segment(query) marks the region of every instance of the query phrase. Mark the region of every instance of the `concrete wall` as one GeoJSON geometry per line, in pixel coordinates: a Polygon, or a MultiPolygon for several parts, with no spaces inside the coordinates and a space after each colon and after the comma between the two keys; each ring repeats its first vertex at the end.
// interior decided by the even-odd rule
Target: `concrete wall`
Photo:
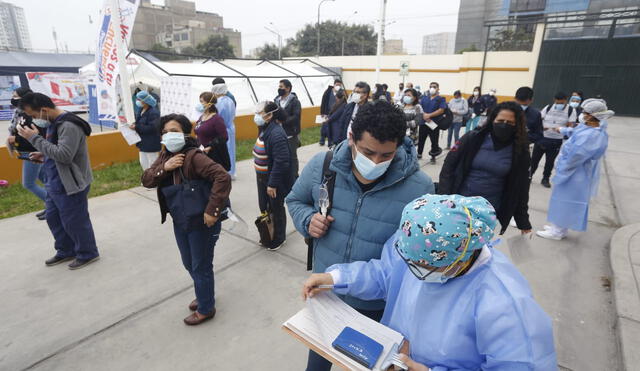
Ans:
{"type": "MultiPolygon", "coordinates": [[[[98,169],[106,167],[116,163],[130,162],[138,159],[138,151],[137,147],[128,145],[119,132],[115,131],[110,132],[94,133],[88,138],[89,149],[92,169],[98,169]]],[[[9,181],[11,184],[20,182],[22,175],[22,160],[10,157],[5,145],[0,146],[0,179],[9,181]]],[[[257,134],[257,128],[253,120],[254,114],[246,115],[237,116],[235,120],[236,130],[236,139],[239,140],[256,138],[257,134]]],[[[315,125],[315,116],[319,114],[319,107],[302,108],[302,127],[307,128],[315,125]]]]}

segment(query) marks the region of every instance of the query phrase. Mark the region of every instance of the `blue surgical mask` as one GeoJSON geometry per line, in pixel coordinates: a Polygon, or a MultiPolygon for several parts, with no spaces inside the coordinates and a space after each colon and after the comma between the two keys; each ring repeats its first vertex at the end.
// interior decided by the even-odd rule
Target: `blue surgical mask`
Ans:
{"type": "Polygon", "coordinates": [[[565,106],[565,104],[555,103],[557,104],[553,104],[555,105],[553,106],[555,110],[563,110],[565,106]]]}
{"type": "Polygon", "coordinates": [[[576,108],[580,106],[580,102],[574,101],[573,101],[569,103],[570,106],[574,108],[576,108]]]}
{"type": "Polygon", "coordinates": [[[195,108],[197,112],[202,113],[204,112],[204,105],[202,103],[198,103],[195,108]]]}
{"type": "Polygon", "coordinates": [[[142,102],[138,100],[137,99],[135,103],[137,107],[142,108],[143,106],[142,102]]]}
{"type": "Polygon", "coordinates": [[[256,113],[254,116],[254,122],[255,122],[257,126],[264,126],[266,123],[264,119],[260,114],[256,113]]]}
{"type": "Polygon", "coordinates": [[[184,133],[176,132],[166,132],[162,137],[161,143],[164,144],[167,150],[172,153],[176,153],[180,151],[185,145],[185,137],[184,133]]]}
{"type": "Polygon", "coordinates": [[[33,119],[33,123],[37,126],[41,128],[45,128],[49,125],[49,121],[48,120],[40,119],[33,119]]]}
{"type": "Polygon", "coordinates": [[[354,163],[360,175],[366,179],[371,181],[377,179],[385,173],[390,165],[392,160],[385,161],[377,164],[372,161],[357,150],[354,144],[356,155],[354,163]]]}
{"type": "Polygon", "coordinates": [[[409,96],[404,96],[403,99],[403,103],[405,104],[409,104],[413,103],[413,97],[409,96]]]}

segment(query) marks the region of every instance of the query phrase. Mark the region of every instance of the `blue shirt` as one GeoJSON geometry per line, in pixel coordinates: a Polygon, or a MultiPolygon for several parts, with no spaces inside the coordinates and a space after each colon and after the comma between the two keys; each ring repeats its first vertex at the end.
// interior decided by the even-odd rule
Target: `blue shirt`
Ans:
{"type": "Polygon", "coordinates": [[[434,112],[439,109],[446,109],[447,107],[446,98],[437,95],[432,98],[427,94],[422,96],[420,100],[420,105],[422,106],[424,113],[430,113],[434,112]]]}

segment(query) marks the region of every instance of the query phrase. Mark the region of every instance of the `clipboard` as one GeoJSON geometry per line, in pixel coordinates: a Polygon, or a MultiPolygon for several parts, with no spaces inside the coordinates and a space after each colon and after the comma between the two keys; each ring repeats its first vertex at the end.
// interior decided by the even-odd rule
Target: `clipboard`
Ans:
{"type": "Polygon", "coordinates": [[[284,325],[281,328],[287,333],[305,345],[311,350],[312,350],[320,355],[324,358],[331,362],[332,364],[337,366],[344,370],[350,370],[350,368],[333,357],[329,354],[305,339],[284,325]]]}

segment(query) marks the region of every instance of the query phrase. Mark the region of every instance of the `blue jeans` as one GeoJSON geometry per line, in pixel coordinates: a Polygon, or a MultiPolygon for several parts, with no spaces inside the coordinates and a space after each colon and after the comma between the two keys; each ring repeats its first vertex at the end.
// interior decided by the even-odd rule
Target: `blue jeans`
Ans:
{"type": "Polygon", "coordinates": [[[454,122],[448,130],[448,132],[447,147],[451,147],[452,135],[454,138],[454,145],[459,139],[459,133],[461,129],[462,125],[462,122],[454,122]]]}
{"type": "Polygon", "coordinates": [[[43,201],[45,201],[47,194],[46,190],[42,187],[36,184],[36,180],[39,179],[43,184],[45,183],[44,174],[42,170],[42,164],[26,160],[23,160],[22,173],[22,183],[23,187],[31,192],[43,201]]]}
{"type": "Polygon", "coordinates": [[[174,233],[184,267],[190,274],[194,282],[194,287],[198,306],[197,311],[201,314],[209,314],[215,307],[215,299],[213,266],[214,248],[220,234],[221,228],[221,222],[219,221],[211,227],[186,231],[178,225],[174,224],[174,233]]]}
{"type": "MultiPolygon", "coordinates": [[[[332,363],[320,355],[310,349],[308,357],[308,361],[306,371],[327,371],[331,370],[332,363]]],[[[360,313],[367,317],[379,322],[383,316],[384,310],[371,311],[365,310],[355,309],[360,313]]]]}
{"type": "Polygon", "coordinates": [[[88,200],[87,196],[89,192],[90,186],[87,186],[85,190],[71,195],[60,193],[48,192],[46,200],[46,220],[55,241],[56,256],[64,258],[69,257],[75,257],[81,260],[87,260],[95,258],[99,255],[97,248],[93,229],[88,210],[88,200]]]}

